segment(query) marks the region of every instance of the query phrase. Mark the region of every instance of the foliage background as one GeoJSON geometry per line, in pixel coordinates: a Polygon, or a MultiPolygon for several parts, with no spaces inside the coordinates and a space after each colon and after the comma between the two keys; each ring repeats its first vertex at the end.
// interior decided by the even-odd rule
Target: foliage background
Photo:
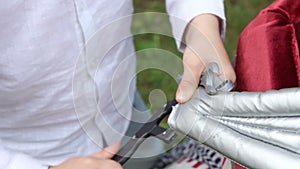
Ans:
{"type": "MultiPolygon", "coordinates": [[[[239,36],[241,32],[244,28],[258,13],[258,12],[269,4],[273,2],[273,0],[224,0],[225,5],[227,20],[227,29],[225,42],[225,46],[232,60],[235,58],[236,48],[239,36]]],[[[157,105],[152,104],[151,106],[148,99],[151,91],[155,89],[161,89],[166,96],[166,100],[170,100],[174,98],[177,86],[176,82],[172,78],[162,71],[149,69],[138,73],[137,83],[138,89],[143,99],[151,110],[155,112],[157,108],[163,104],[157,102],[157,105]]],[[[151,48],[158,48],[169,51],[175,54],[179,57],[182,57],[182,54],[178,51],[176,47],[175,42],[172,38],[164,36],[153,34],[144,34],[142,35],[138,35],[134,37],[135,46],[137,51],[144,49],[151,48]]],[[[165,12],[165,1],[159,0],[134,0],[135,13],[146,12],[165,12]]],[[[149,18],[154,20],[156,18],[149,18]]]]}

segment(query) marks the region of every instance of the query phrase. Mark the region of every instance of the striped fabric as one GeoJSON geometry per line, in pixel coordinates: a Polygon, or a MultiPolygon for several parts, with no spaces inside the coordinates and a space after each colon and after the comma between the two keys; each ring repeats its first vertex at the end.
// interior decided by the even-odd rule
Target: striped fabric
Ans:
{"type": "Polygon", "coordinates": [[[225,161],[225,157],[210,148],[195,141],[191,139],[187,139],[182,143],[173,148],[170,152],[163,155],[159,160],[153,167],[153,169],[160,169],[164,168],[171,169],[191,169],[195,168],[200,169],[221,169],[225,161]]]}

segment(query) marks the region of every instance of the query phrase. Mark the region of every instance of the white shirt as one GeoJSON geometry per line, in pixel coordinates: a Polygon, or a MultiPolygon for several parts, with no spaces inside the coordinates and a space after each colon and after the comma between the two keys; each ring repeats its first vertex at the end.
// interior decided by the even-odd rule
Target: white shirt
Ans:
{"type": "MultiPolygon", "coordinates": [[[[104,141],[110,143],[118,139],[127,129],[131,115],[131,105],[125,104],[127,98],[132,98],[135,87],[135,82],[132,78],[135,74],[135,57],[130,57],[134,52],[133,42],[131,38],[127,38],[116,45],[105,55],[93,77],[96,84],[95,94],[104,120],[109,125],[105,125],[96,115],[89,111],[80,123],[78,117],[79,108],[74,105],[74,100],[81,99],[80,94],[74,94],[74,73],[81,50],[96,31],[104,27],[111,22],[124,16],[132,14],[133,9],[131,0],[113,0],[91,1],[75,0],[71,1],[59,0],[28,1],[16,0],[0,1],[0,132],[0,169],[42,169],[49,165],[56,165],[73,156],[86,155],[99,151],[104,141]],[[81,126],[91,119],[95,120],[96,126],[101,134],[96,145],[81,126]],[[120,84],[128,83],[132,84],[126,92],[119,88],[111,89],[113,81],[120,84]],[[113,80],[112,75],[116,69],[127,70],[119,74],[113,80]],[[129,59],[129,61],[119,67],[123,59],[129,59]],[[117,97],[118,105],[114,103],[115,99],[113,95],[117,97]],[[109,126],[113,126],[113,130],[118,132],[112,132],[109,126]]],[[[169,14],[183,19],[188,22],[194,17],[202,13],[212,13],[225,20],[224,15],[223,0],[183,0],[167,0],[167,9],[169,14]]],[[[186,25],[176,27],[173,21],[173,32],[181,37],[186,25]]],[[[130,32],[130,23],[123,26],[120,30],[130,32]]]]}

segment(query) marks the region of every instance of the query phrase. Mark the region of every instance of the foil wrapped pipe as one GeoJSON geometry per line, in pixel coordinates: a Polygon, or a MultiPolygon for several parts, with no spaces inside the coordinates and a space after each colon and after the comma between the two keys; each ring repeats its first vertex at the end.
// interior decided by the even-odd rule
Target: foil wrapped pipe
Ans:
{"type": "MultiPolygon", "coordinates": [[[[276,169],[280,168],[291,169],[300,168],[300,88],[293,88],[263,92],[228,92],[230,88],[212,93],[206,90],[211,88],[211,82],[205,82],[210,79],[218,78],[216,74],[208,78],[204,75],[206,79],[202,79],[205,83],[198,88],[191,100],[186,103],[176,105],[168,119],[168,123],[170,127],[185,134],[190,137],[212,148],[238,163],[248,168],[267,169],[276,169]],[[210,88],[206,88],[207,84],[209,84],[210,88]]],[[[207,74],[212,67],[208,67],[207,74]]],[[[216,90],[219,86],[213,85],[216,90]]]]}

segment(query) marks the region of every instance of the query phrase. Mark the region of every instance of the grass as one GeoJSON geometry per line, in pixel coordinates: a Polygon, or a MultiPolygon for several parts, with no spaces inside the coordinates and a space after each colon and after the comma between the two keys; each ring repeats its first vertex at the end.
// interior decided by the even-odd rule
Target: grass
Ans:
{"type": "MultiPolygon", "coordinates": [[[[238,41],[239,35],[244,28],[258,13],[262,9],[272,2],[274,0],[250,0],[246,1],[236,0],[225,0],[225,4],[227,19],[227,30],[225,42],[225,48],[227,49],[228,53],[233,60],[236,52],[236,48],[238,41]]],[[[170,100],[174,98],[177,85],[174,79],[164,72],[156,69],[146,69],[146,70],[139,72],[137,76],[137,86],[140,93],[142,97],[150,109],[155,112],[157,108],[161,106],[164,100],[156,103],[152,102],[149,101],[149,97],[154,89],[158,89],[163,92],[165,96],[157,95],[165,98],[166,100],[170,100]]],[[[181,58],[182,54],[178,51],[174,40],[170,37],[161,35],[153,34],[141,34],[134,37],[135,46],[137,51],[139,51],[151,48],[157,48],[168,51],[181,58]]],[[[146,0],[142,1],[138,0],[134,0],[135,11],[136,13],[147,12],[165,12],[165,1],[160,1],[146,0]]],[[[148,62],[149,57],[138,57],[138,64],[141,62],[148,62]]],[[[151,20],[155,21],[156,18],[149,18],[150,22],[151,20]]],[[[150,53],[143,54],[148,56],[152,54],[150,53]]],[[[134,23],[135,25],[139,25],[139,23],[134,23]]],[[[166,25],[170,28],[171,29],[170,25],[166,25]]],[[[178,68],[179,71],[182,68],[178,68]]],[[[165,61],[166,63],[169,61],[165,61]]]]}

